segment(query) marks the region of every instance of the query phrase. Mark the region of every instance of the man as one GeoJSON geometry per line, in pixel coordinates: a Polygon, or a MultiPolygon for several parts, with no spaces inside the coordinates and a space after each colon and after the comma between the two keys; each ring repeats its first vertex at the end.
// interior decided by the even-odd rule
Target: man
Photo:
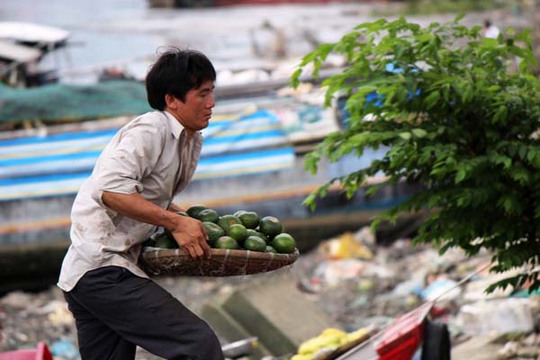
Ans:
{"type": "Polygon", "coordinates": [[[492,24],[492,23],[489,19],[485,19],[487,20],[484,20],[483,31],[484,37],[489,38],[493,38],[495,39],[499,37],[500,31],[498,27],[492,24]]]}
{"type": "Polygon", "coordinates": [[[181,247],[193,258],[210,257],[210,251],[202,223],[197,220],[177,214],[178,208],[172,204],[172,199],[188,184],[194,173],[201,150],[202,137],[199,131],[207,127],[215,104],[213,92],[216,73],[212,64],[203,53],[190,50],[169,49],[158,58],[147,74],[146,83],[148,102],[155,111],[141,115],[120,129],[101,154],[90,177],[81,187],[72,207],[71,245],[63,261],[58,286],[63,290],[70,310],[74,316],[78,333],[79,349],[83,360],[134,359],[137,345],[165,359],[179,359],[222,360],[223,356],[218,339],[209,326],[149,278],[137,265],[142,243],[158,226],[168,229],[181,247]]]}

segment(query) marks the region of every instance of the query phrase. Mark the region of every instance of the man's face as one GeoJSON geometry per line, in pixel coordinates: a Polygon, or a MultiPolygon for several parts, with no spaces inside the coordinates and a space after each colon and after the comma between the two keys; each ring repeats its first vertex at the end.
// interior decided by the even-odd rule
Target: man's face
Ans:
{"type": "Polygon", "coordinates": [[[187,92],[185,102],[183,102],[179,99],[173,98],[168,104],[167,110],[172,113],[187,130],[192,132],[199,131],[207,127],[212,114],[212,110],[215,105],[214,92],[214,83],[211,81],[207,81],[202,83],[200,87],[187,92]]]}

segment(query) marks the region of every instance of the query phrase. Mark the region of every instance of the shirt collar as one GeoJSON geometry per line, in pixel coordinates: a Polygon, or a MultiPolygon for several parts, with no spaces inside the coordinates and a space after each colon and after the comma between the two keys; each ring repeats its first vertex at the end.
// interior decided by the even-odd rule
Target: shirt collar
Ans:
{"type": "Polygon", "coordinates": [[[169,112],[165,110],[163,112],[166,116],[169,121],[170,126],[173,136],[177,139],[179,139],[181,134],[184,129],[184,128],[180,122],[169,112]]]}

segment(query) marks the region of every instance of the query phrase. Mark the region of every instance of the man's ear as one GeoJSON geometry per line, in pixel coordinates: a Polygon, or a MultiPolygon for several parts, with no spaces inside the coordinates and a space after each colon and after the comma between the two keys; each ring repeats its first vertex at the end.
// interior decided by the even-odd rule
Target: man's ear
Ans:
{"type": "Polygon", "coordinates": [[[170,94],[166,94],[165,97],[165,101],[167,108],[175,109],[176,108],[176,104],[175,102],[176,98],[172,95],[170,94]]]}

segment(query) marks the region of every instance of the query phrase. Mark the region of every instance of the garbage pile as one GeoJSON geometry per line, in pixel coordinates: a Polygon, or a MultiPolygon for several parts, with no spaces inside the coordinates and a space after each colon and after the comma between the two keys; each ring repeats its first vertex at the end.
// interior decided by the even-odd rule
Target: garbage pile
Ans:
{"type": "Polygon", "coordinates": [[[302,263],[297,265],[298,283],[301,289],[312,296],[319,306],[339,323],[345,331],[372,326],[384,327],[397,317],[410,311],[429,301],[435,302],[431,316],[435,320],[445,322],[449,327],[452,343],[452,358],[473,360],[477,349],[481,355],[477,359],[540,359],[540,297],[538,292],[529,293],[527,289],[512,290],[508,288],[504,291],[499,289],[490,294],[484,293],[488,285],[513,274],[493,274],[489,272],[491,255],[486,252],[469,259],[458,249],[450,250],[441,256],[436,249],[426,245],[413,245],[410,239],[400,239],[385,247],[377,246],[375,237],[366,226],[355,233],[346,233],[336,238],[325,241],[313,252],[302,258],[302,263]]]}
{"type": "MultiPolygon", "coordinates": [[[[452,340],[452,359],[476,360],[473,354],[482,354],[478,359],[540,359],[540,297],[538,293],[529,294],[526,288],[516,291],[508,289],[486,294],[483,290],[501,276],[489,273],[490,254],[484,253],[468,259],[460,250],[450,250],[441,257],[433,247],[413,245],[410,239],[399,239],[387,246],[378,245],[373,233],[366,226],[355,233],[347,233],[320,243],[314,250],[301,255],[298,261],[288,270],[293,280],[304,295],[314,302],[346,332],[369,326],[384,326],[397,317],[416,308],[427,301],[436,301],[431,315],[448,324],[452,340]]],[[[52,287],[39,293],[12,292],[0,298],[0,352],[18,349],[33,348],[41,341],[46,341],[55,360],[79,360],[74,322],[59,289],[52,287]]],[[[218,294],[257,279],[263,275],[223,278],[163,278],[157,281],[195,312],[204,301],[218,294]]],[[[137,360],[153,360],[157,358],[140,350],[137,360]]]]}

